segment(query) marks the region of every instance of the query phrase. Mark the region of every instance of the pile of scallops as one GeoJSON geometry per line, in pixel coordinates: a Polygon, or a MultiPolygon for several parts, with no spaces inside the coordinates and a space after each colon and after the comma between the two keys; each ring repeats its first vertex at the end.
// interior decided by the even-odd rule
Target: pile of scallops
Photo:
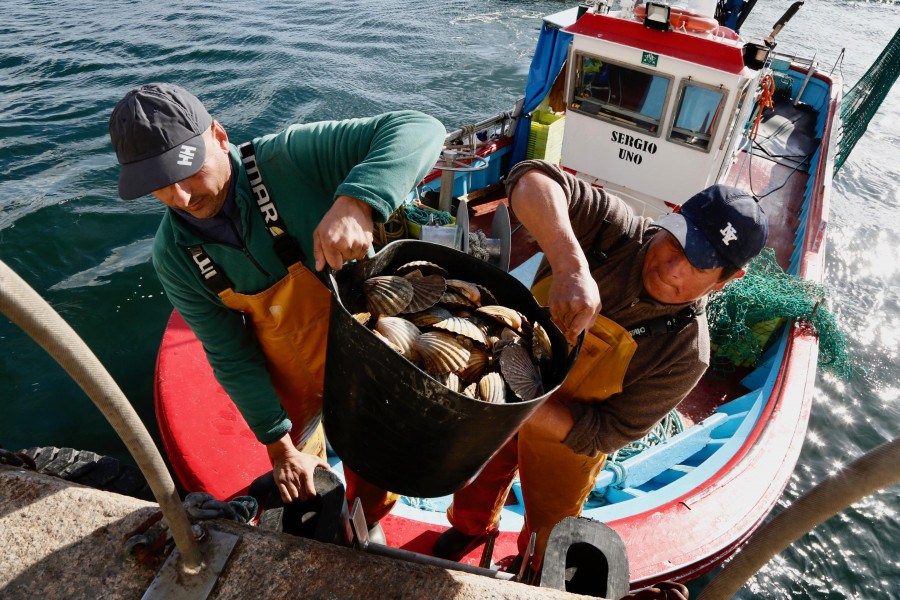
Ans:
{"type": "Polygon", "coordinates": [[[448,389],[484,402],[501,403],[531,400],[543,394],[541,368],[549,365],[551,358],[551,343],[544,328],[538,323],[531,323],[518,311],[498,304],[494,295],[484,286],[451,277],[446,269],[428,261],[416,261],[402,265],[391,274],[372,277],[363,283],[360,304],[366,310],[354,314],[354,318],[371,330],[392,349],[414,363],[448,389]]]}

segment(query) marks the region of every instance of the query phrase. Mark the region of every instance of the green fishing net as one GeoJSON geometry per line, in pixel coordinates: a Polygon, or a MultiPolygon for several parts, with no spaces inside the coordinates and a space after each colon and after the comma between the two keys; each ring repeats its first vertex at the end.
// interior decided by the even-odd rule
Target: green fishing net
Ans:
{"type": "Polygon", "coordinates": [[[855,145],[865,132],[870,121],[878,110],[900,73],[900,28],[868,70],[844,97],[841,106],[841,116],[843,125],[835,161],[834,172],[839,171],[855,145]]]}
{"type": "Polygon", "coordinates": [[[684,423],[678,410],[673,410],[656,425],[644,438],[630,443],[608,456],[608,462],[622,462],[652,447],[665,442],[672,437],[684,431],[684,423]]]}
{"type": "Polygon", "coordinates": [[[837,326],[833,316],[824,306],[828,290],[822,285],[785,273],[776,261],[774,250],[767,248],[746,267],[746,273],[742,278],[732,281],[721,290],[710,294],[707,307],[711,345],[713,349],[712,368],[715,376],[722,378],[735,371],[737,366],[752,366],[761,355],[773,333],[788,320],[795,320],[812,328],[818,336],[819,344],[818,367],[844,379],[849,379],[853,372],[844,336],[837,326]]]}

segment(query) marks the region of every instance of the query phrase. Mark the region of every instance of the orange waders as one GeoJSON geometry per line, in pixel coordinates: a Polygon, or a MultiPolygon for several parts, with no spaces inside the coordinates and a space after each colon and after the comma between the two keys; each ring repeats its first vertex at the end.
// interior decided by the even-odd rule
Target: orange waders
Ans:
{"type": "MultiPolygon", "coordinates": [[[[519,552],[524,554],[532,531],[536,534],[535,559],[534,567],[539,568],[550,532],[555,525],[565,517],[580,515],[584,504],[606,459],[604,453],[594,457],[577,454],[562,443],[545,435],[535,421],[528,421],[506,445],[502,447],[472,483],[456,494],[447,515],[454,528],[467,535],[478,535],[498,525],[501,511],[517,471],[519,471],[525,511],[525,525],[518,539],[519,552]]],[[[571,402],[599,402],[621,391],[625,372],[638,345],[624,328],[603,316],[599,316],[585,336],[579,356],[562,386],[548,401],[564,404],[571,402]]],[[[536,284],[531,290],[539,303],[546,306],[552,277],[547,277],[536,284]]]]}
{"type": "MultiPolygon", "coordinates": [[[[225,306],[243,313],[252,319],[255,335],[266,358],[272,384],[292,422],[291,440],[300,451],[326,458],[325,436],[321,421],[326,352],[332,292],[303,264],[298,244],[293,252],[284,250],[285,244],[296,243],[288,234],[281,218],[268,213],[257,203],[272,236],[277,252],[288,269],[288,274],[268,289],[253,295],[238,294],[229,286],[217,293],[225,306]]],[[[359,496],[368,522],[374,523],[388,514],[399,497],[365,481],[345,467],[348,501],[359,496]]],[[[256,166],[252,145],[248,143],[239,147],[255,194],[261,193],[270,200],[256,166]]],[[[197,257],[202,250],[195,247],[190,249],[198,262],[209,257],[197,257]]]]}
{"type": "MultiPolygon", "coordinates": [[[[325,438],[321,420],[325,362],[331,298],[331,293],[307,267],[298,262],[290,267],[288,275],[271,287],[255,295],[238,294],[229,288],[219,294],[224,305],[252,317],[255,335],[267,360],[271,381],[293,424],[291,439],[300,451],[326,458],[325,438]]],[[[372,524],[388,514],[399,497],[364,481],[345,467],[348,498],[360,497],[366,519],[372,524]]]]}

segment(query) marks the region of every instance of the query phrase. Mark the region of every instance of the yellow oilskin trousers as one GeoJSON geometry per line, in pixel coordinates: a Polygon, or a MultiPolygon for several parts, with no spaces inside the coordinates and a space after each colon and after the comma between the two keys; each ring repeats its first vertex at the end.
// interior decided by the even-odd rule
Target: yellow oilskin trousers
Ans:
{"type": "MultiPolygon", "coordinates": [[[[498,526],[501,511],[517,471],[519,472],[525,512],[525,524],[518,539],[519,552],[524,555],[532,532],[536,533],[535,568],[539,568],[550,532],[555,525],[565,517],[580,515],[584,504],[606,459],[604,453],[594,457],[577,454],[558,440],[548,437],[534,420],[530,420],[519,430],[518,435],[501,448],[472,483],[456,494],[447,515],[454,528],[467,535],[476,535],[498,526]]],[[[625,372],[638,345],[626,330],[606,317],[598,316],[590,330],[586,333],[579,356],[562,386],[548,401],[564,404],[571,402],[599,402],[621,391],[625,372]]],[[[552,276],[535,283],[532,292],[540,304],[547,305],[552,276]]]]}
{"type": "MultiPolygon", "coordinates": [[[[255,335],[267,360],[271,381],[292,422],[291,440],[300,451],[326,458],[325,438],[321,420],[326,351],[331,301],[330,290],[305,266],[299,262],[290,267],[286,276],[271,287],[255,295],[238,294],[229,288],[218,294],[226,307],[247,314],[252,320],[255,335]]],[[[399,496],[365,482],[345,468],[348,500],[359,496],[368,522],[373,523],[389,513],[399,496]]]]}

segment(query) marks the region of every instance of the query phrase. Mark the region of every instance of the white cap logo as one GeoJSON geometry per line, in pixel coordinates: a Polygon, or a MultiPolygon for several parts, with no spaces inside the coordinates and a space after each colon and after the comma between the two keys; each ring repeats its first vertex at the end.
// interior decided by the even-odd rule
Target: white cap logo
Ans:
{"type": "Polygon", "coordinates": [[[196,147],[191,146],[187,145],[182,145],[178,157],[180,158],[177,162],[178,165],[187,166],[192,166],[193,161],[196,150],[196,147]]]}
{"type": "Polygon", "coordinates": [[[725,246],[729,245],[730,241],[736,240],[738,239],[737,232],[730,222],[728,222],[725,228],[719,231],[722,235],[722,242],[725,246]]]}

